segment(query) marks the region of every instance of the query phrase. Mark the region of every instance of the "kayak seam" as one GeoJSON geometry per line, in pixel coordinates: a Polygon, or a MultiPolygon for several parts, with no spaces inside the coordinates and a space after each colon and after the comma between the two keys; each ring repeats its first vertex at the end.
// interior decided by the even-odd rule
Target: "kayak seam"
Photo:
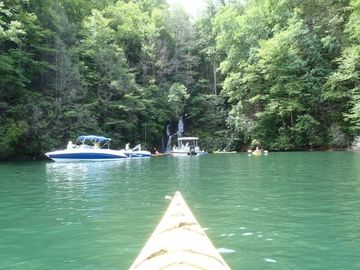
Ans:
{"type": "MultiPolygon", "coordinates": [[[[207,254],[205,253],[190,249],[186,250],[177,250],[170,252],[166,249],[162,249],[152,254],[135,266],[135,269],[142,264],[147,261],[149,261],[154,258],[168,254],[176,252],[185,253],[191,253],[197,255],[205,256],[206,257],[211,258],[219,262],[221,265],[226,266],[223,261],[216,257],[217,256],[207,254]]],[[[206,269],[204,268],[200,268],[202,266],[195,265],[185,260],[182,260],[175,263],[172,263],[166,266],[163,266],[165,267],[176,264],[186,263],[197,267],[201,269],[206,269]]],[[[162,270],[163,268],[163,267],[161,268],[162,270]]]]}

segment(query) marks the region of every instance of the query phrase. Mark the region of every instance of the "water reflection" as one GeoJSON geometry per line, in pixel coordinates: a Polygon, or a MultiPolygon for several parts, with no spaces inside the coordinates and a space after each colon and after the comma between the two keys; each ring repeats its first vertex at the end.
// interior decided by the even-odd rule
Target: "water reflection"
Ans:
{"type": "Polygon", "coordinates": [[[136,181],[135,177],[141,175],[142,169],[149,161],[145,159],[126,160],[102,162],[50,163],[46,163],[47,185],[47,200],[46,207],[56,216],[55,219],[61,223],[66,225],[80,223],[85,219],[90,218],[99,218],[105,213],[110,201],[115,197],[119,195],[116,191],[120,185],[122,190],[126,193],[128,184],[132,181],[136,181]]]}
{"type": "Polygon", "coordinates": [[[127,162],[122,160],[120,161],[98,162],[63,162],[55,162],[47,163],[46,166],[47,177],[48,181],[56,181],[54,182],[81,180],[92,179],[100,174],[101,176],[107,175],[117,168],[124,166],[127,162]]]}
{"type": "Polygon", "coordinates": [[[173,167],[173,176],[177,178],[179,180],[184,180],[197,179],[199,175],[200,166],[199,165],[202,159],[206,159],[206,156],[178,156],[176,157],[170,157],[172,158],[174,162],[172,163],[173,167]]]}
{"type": "Polygon", "coordinates": [[[62,162],[55,162],[47,163],[46,166],[47,180],[51,182],[72,181],[79,181],[83,180],[90,181],[103,181],[115,175],[126,175],[130,171],[138,171],[145,164],[150,161],[148,159],[125,159],[117,161],[95,162],[62,162]]]}

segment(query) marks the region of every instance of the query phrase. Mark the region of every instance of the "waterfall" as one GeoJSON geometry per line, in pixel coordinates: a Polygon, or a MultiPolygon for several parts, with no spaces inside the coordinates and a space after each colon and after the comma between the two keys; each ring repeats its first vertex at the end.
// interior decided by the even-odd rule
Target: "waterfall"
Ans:
{"type": "Polygon", "coordinates": [[[176,135],[178,135],[178,137],[183,137],[184,129],[183,117],[181,116],[180,115],[178,122],[177,132],[175,134],[171,135],[170,130],[170,125],[167,125],[166,128],[166,134],[168,138],[166,149],[166,152],[170,152],[172,149],[172,137],[176,135]]]}
{"type": "Polygon", "coordinates": [[[178,125],[178,129],[177,133],[179,137],[183,137],[184,129],[184,125],[182,116],[179,117],[178,125]]]}
{"type": "Polygon", "coordinates": [[[166,152],[170,152],[171,150],[171,140],[172,136],[170,134],[170,125],[167,125],[166,130],[166,134],[168,137],[167,145],[166,148],[166,152]]]}

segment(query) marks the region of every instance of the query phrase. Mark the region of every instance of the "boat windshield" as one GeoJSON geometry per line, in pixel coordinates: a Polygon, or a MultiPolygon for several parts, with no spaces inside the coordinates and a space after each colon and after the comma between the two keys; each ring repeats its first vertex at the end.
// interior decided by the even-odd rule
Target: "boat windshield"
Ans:
{"type": "Polygon", "coordinates": [[[88,135],[84,136],[79,136],[76,141],[76,144],[82,146],[86,148],[86,147],[103,148],[106,146],[109,148],[110,143],[111,139],[106,137],[91,135],[88,135]]]}

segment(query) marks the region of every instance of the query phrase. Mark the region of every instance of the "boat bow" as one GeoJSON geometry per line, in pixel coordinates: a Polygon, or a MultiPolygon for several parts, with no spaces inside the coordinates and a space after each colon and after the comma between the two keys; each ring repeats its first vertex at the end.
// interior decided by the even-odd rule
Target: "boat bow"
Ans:
{"type": "Polygon", "coordinates": [[[223,259],[196,220],[194,216],[181,195],[180,192],[176,192],[168,208],[158,226],[129,270],[158,270],[183,269],[189,270],[193,269],[220,270],[230,270],[230,268],[223,259]]]}

